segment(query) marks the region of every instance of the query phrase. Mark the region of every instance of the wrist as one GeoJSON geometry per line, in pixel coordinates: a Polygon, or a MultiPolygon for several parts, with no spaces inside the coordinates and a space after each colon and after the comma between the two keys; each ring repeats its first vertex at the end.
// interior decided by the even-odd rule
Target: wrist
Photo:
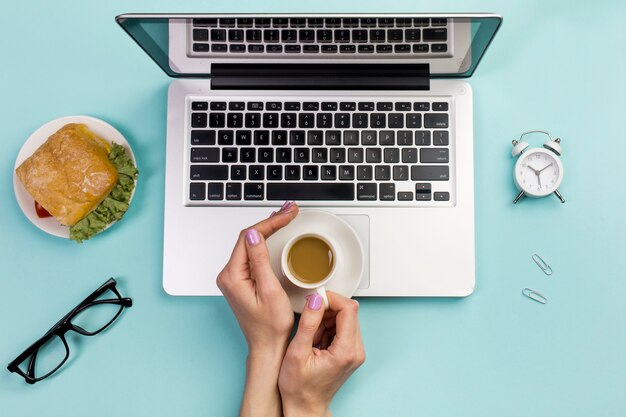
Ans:
{"type": "Polygon", "coordinates": [[[332,415],[328,405],[320,404],[311,404],[307,405],[300,401],[291,401],[283,397],[282,400],[283,417],[331,417],[332,415]]]}

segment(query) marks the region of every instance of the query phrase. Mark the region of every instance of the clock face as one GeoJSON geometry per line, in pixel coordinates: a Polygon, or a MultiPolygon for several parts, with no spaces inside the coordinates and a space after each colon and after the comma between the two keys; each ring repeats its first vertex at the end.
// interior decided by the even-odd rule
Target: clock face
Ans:
{"type": "Polygon", "coordinates": [[[558,187],[562,179],[563,171],[562,165],[558,157],[550,151],[543,149],[534,149],[521,155],[516,164],[515,169],[515,179],[518,187],[530,196],[539,197],[546,196],[554,192],[558,187]]]}

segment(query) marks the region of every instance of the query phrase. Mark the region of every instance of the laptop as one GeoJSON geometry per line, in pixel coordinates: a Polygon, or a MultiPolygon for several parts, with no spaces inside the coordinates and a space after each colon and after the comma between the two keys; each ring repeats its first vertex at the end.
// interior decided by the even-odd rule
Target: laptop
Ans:
{"type": "Polygon", "coordinates": [[[475,286],[473,139],[472,89],[464,79],[472,75],[503,20],[496,14],[401,14],[126,14],[115,18],[120,25],[172,80],[168,92],[165,185],[163,288],[171,295],[221,295],[214,279],[227,261],[240,230],[267,217],[287,200],[295,200],[301,208],[314,207],[334,213],[351,225],[360,238],[365,254],[365,268],[356,296],[468,296],[475,286]]]}

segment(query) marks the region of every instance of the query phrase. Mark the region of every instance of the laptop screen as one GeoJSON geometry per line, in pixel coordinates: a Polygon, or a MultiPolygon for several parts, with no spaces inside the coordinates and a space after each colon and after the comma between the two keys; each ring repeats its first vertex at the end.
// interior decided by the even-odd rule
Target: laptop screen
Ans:
{"type": "Polygon", "coordinates": [[[492,14],[306,14],[202,14],[150,15],[128,14],[116,17],[117,22],[170,77],[193,77],[198,78],[210,76],[213,65],[226,64],[427,64],[431,77],[470,77],[501,24],[502,17],[492,14]]]}

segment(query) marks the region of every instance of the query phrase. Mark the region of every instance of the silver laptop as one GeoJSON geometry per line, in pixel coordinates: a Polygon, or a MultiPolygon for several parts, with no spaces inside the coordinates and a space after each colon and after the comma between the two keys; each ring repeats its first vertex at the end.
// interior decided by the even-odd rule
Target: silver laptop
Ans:
{"type": "Polygon", "coordinates": [[[239,230],[264,218],[286,200],[296,200],[301,207],[319,207],[343,217],[361,237],[367,264],[356,296],[465,296],[471,294],[475,285],[472,89],[464,79],[471,76],[503,20],[495,14],[247,14],[149,15],[128,14],[116,17],[117,22],[174,81],[170,85],[168,97],[163,273],[163,287],[171,295],[220,295],[214,279],[228,259],[239,230]]]}

